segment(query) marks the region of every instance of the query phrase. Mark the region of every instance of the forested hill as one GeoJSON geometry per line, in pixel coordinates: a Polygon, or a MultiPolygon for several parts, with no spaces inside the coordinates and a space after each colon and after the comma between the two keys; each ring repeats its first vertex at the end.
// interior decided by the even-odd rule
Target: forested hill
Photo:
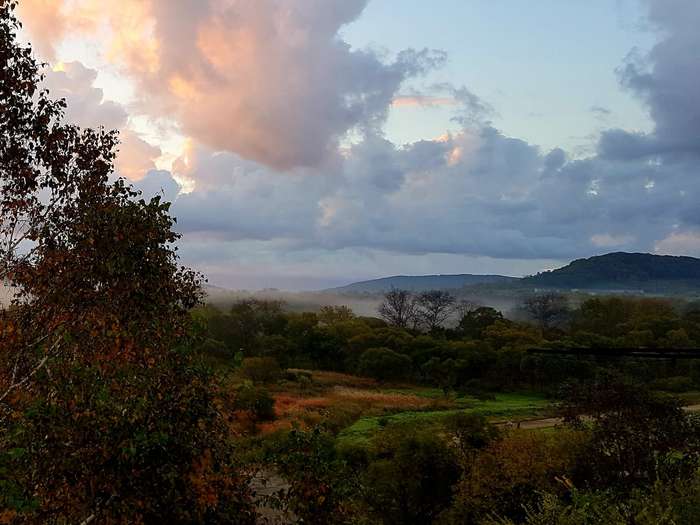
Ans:
{"type": "Polygon", "coordinates": [[[481,289],[485,286],[502,290],[542,288],[573,289],[641,290],[664,293],[682,293],[686,291],[696,292],[700,290],[700,259],[691,257],[617,252],[573,261],[564,267],[525,278],[517,278],[498,275],[479,275],[467,274],[451,275],[395,276],[354,283],[330,290],[335,293],[362,294],[382,293],[393,288],[417,292],[434,289],[451,290],[473,287],[481,289]]]}
{"type": "Polygon", "coordinates": [[[337,293],[379,293],[387,291],[393,288],[414,291],[422,291],[438,289],[455,289],[478,284],[505,284],[517,282],[517,278],[498,275],[484,275],[461,274],[457,275],[437,275],[415,276],[395,276],[354,283],[331,290],[337,293]]]}
{"type": "Polygon", "coordinates": [[[700,288],[700,259],[680,256],[663,256],[644,253],[630,253],[619,252],[576,260],[564,267],[522,279],[523,284],[535,286],[575,289],[606,288],[631,289],[635,288],[644,289],[651,287],[668,286],[678,288],[700,288]]]}

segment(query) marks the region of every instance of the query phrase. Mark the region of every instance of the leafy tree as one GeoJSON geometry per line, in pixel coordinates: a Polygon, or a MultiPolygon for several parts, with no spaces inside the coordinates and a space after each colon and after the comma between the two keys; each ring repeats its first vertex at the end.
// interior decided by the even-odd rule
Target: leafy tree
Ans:
{"type": "Polygon", "coordinates": [[[409,377],[413,363],[409,357],[385,348],[374,348],[364,352],[359,359],[358,370],[360,374],[369,376],[384,381],[405,379],[409,377]]]}
{"type": "Polygon", "coordinates": [[[173,245],[177,239],[168,205],[157,198],[146,201],[122,180],[110,180],[117,143],[115,132],[79,128],[63,122],[64,101],[54,101],[39,87],[42,74],[29,49],[16,43],[15,2],[0,2],[0,233],[2,249],[0,272],[16,292],[11,306],[0,313],[0,514],[19,523],[249,523],[253,520],[246,480],[236,468],[232,451],[228,444],[228,428],[218,408],[222,394],[210,373],[198,363],[190,347],[190,310],[201,297],[200,276],[180,266],[173,245]]]}
{"type": "Polygon", "coordinates": [[[355,318],[353,311],[347,306],[341,305],[343,306],[323,306],[318,313],[318,318],[320,322],[328,325],[332,325],[341,322],[345,322],[355,318]]]}
{"type": "Polygon", "coordinates": [[[231,307],[226,320],[230,336],[230,344],[234,351],[241,351],[249,357],[260,351],[259,338],[262,334],[271,335],[283,333],[286,327],[287,320],[283,313],[283,303],[278,301],[251,299],[246,299],[235,302],[231,307]]]}
{"type": "Polygon", "coordinates": [[[365,490],[365,499],[372,514],[388,525],[420,525],[434,522],[437,517],[449,504],[452,498],[452,485],[459,479],[459,467],[453,453],[441,438],[428,431],[422,432],[400,426],[387,429],[377,445],[376,457],[369,465],[364,478],[365,490]]]}
{"type": "Polygon", "coordinates": [[[457,328],[458,333],[472,339],[481,339],[484,330],[498,321],[503,320],[503,316],[501,312],[489,307],[479,307],[463,316],[457,328]]]}
{"type": "Polygon", "coordinates": [[[566,399],[561,408],[565,420],[575,427],[589,426],[588,419],[592,419],[592,436],[585,450],[585,461],[578,466],[578,477],[593,488],[615,488],[625,492],[640,486],[648,486],[656,480],[688,479],[696,470],[700,460],[700,428],[694,420],[685,414],[678,400],[661,396],[650,391],[646,388],[610,377],[605,377],[597,382],[569,385],[566,390],[566,399]]]}
{"type": "Polygon", "coordinates": [[[293,513],[304,523],[321,525],[348,523],[355,512],[352,501],[357,498],[358,490],[357,476],[337,454],[332,436],[317,428],[307,432],[293,430],[267,448],[265,460],[280,472],[289,483],[289,487],[273,497],[278,506],[293,513]]]}
{"type": "Polygon", "coordinates": [[[456,386],[458,370],[453,359],[442,360],[438,357],[433,357],[422,366],[421,370],[426,377],[443,390],[446,397],[452,389],[456,386]]]}
{"type": "Polygon", "coordinates": [[[539,491],[561,493],[567,489],[556,480],[568,475],[578,460],[585,434],[580,432],[560,432],[550,435],[529,431],[512,431],[493,441],[474,455],[456,486],[454,503],[444,517],[444,522],[453,524],[480,523],[489,516],[497,513],[505,517],[519,519],[523,517],[523,508],[536,503],[539,491]]]}
{"type": "Polygon", "coordinates": [[[446,427],[458,449],[465,467],[468,468],[475,457],[476,452],[486,447],[499,437],[499,432],[497,428],[489,423],[483,415],[464,412],[459,412],[448,417],[446,421],[446,427]]]}

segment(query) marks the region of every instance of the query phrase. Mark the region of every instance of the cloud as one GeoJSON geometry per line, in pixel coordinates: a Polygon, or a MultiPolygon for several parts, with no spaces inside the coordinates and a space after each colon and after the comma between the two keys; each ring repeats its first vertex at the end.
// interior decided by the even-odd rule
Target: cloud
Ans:
{"type": "Polygon", "coordinates": [[[656,243],[655,248],[655,252],[660,254],[681,255],[687,255],[700,256],[700,232],[696,231],[685,231],[681,232],[673,232],[667,237],[656,243]]]}
{"type": "Polygon", "coordinates": [[[52,60],[55,58],[55,50],[54,45],[58,41],[65,35],[66,27],[66,20],[62,2],[50,0],[23,0],[19,5],[19,13],[23,20],[28,21],[31,26],[33,43],[41,55],[52,60]]]}
{"type": "Polygon", "coordinates": [[[132,181],[136,181],[142,179],[150,170],[155,170],[156,166],[155,160],[161,156],[161,149],[148,143],[131,130],[126,129],[120,133],[120,141],[119,152],[115,162],[115,169],[118,174],[132,181]]]}
{"type": "Polygon", "coordinates": [[[178,196],[182,188],[173,178],[169,171],[157,170],[151,170],[141,178],[134,183],[134,187],[142,192],[145,198],[149,198],[159,196],[164,200],[170,202],[174,201],[178,196]]]}
{"type": "Polygon", "coordinates": [[[67,63],[58,63],[53,68],[46,71],[44,85],[50,92],[53,97],[66,99],[67,104],[65,120],[83,127],[102,127],[120,131],[120,144],[115,166],[118,175],[134,180],[142,179],[148,171],[155,169],[155,161],[161,154],[161,149],[150,144],[128,127],[128,114],[126,108],[116,102],[105,99],[102,90],[94,86],[97,76],[97,71],[85,66],[79,62],[75,61],[67,63]]]}
{"type": "Polygon", "coordinates": [[[595,246],[603,248],[614,248],[624,246],[633,243],[636,237],[629,235],[613,235],[606,233],[602,234],[596,234],[591,237],[591,243],[595,246]]]}
{"type": "Polygon", "coordinates": [[[94,83],[97,77],[97,70],[86,67],[81,62],[57,63],[53,69],[46,71],[45,86],[54,98],[65,98],[67,103],[66,119],[71,122],[84,127],[94,127],[103,126],[107,129],[120,129],[126,125],[128,117],[126,109],[116,102],[105,100],[102,89],[94,87],[94,83]]]}
{"type": "Polygon", "coordinates": [[[612,110],[601,106],[595,105],[590,107],[590,111],[596,115],[600,118],[604,118],[612,114],[612,110]]]}
{"type": "Polygon", "coordinates": [[[663,36],[648,54],[641,56],[638,51],[632,52],[618,71],[622,84],[643,101],[648,108],[655,125],[654,132],[648,135],[629,133],[619,130],[613,130],[604,135],[600,145],[606,157],[615,158],[618,151],[620,158],[638,158],[661,154],[672,160],[690,155],[696,157],[700,156],[700,64],[697,58],[697,51],[700,46],[700,33],[696,30],[700,23],[700,3],[694,0],[645,0],[649,10],[649,22],[663,36]]]}
{"type": "Polygon", "coordinates": [[[417,107],[454,106],[458,104],[458,101],[452,97],[444,97],[425,95],[397,95],[392,101],[392,106],[397,107],[417,107]]]}
{"type": "MultiPolygon", "coordinates": [[[[225,150],[282,170],[303,166],[315,166],[336,153],[339,140],[353,129],[376,129],[382,125],[394,97],[405,80],[421,75],[444,63],[445,53],[428,50],[403,50],[390,62],[382,61],[373,51],[352,49],[338,34],[340,29],[357,18],[366,6],[366,0],[167,0],[125,0],[116,7],[110,2],[77,0],[86,21],[79,26],[90,30],[110,25],[112,38],[107,52],[138,84],[143,110],[172,116],[179,124],[184,134],[215,150],[225,150]]],[[[47,11],[30,18],[29,27],[35,35],[49,12],[55,15],[57,1],[43,2],[47,11]]],[[[65,26],[68,18],[60,18],[65,26]]]]}
{"type": "MultiPolygon", "coordinates": [[[[77,23],[87,32],[102,19],[112,28],[109,49],[140,87],[140,105],[128,109],[170,116],[191,142],[169,172],[152,170],[159,151],[126,130],[119,171],[136,180],[147,195],[162,192],[171,199],[189,258],[216,275],[239,271],[255,277],[282,267],[290,278],[329,278],[361,264],[365,272],[394,273],[388,266],[429,254],[429,260],[472,258],[519,261],[520,267],[545,261],[560,261],[610,249],[698,254],[700,179],[700,63],[692,51],[700,46],[697,29],[700,5],[690,0],[647,0],[651,21],[659,30],[659,42],[647,55],[631,54],[619,70],[621,83],[647,106],[655,126],[651,134],[613,128],[602,131],[595,154],[579,159],[559,148],[548,151],[498,130],[489,122],[496,110],[468,89],[441,83],[417,94],[404,87],[407,81],[442,64],[444,53],[406,50],[388,62],[370,51],[353,49],[339,37],[339,30],[360,15],[367,2],[356,0],[259,0],[254,3],[240,0],[126,0],[118,5],[75,0],[83,6],[77,23]],[[444,105],[452,109],[460,129],[442,137],[399,146],[383,136],[382,126],[390,105],[444,105]],[[194,181],[194,191],[183,193],[176,179],[194,181]],[[380,253],[382,266],[367,262],[380,253]],[[339,142],[353,131],[353,143],[339,142]]],[[[124,108],[105,101],[94,85],[94,71],[70,65],[50,75],[54,90],[68,96],[73,119],[85,123],[101,120],[128,129],[124,108]]],[[[593,106],[590,110],[604,117],[610,110],[593,106]]]]}

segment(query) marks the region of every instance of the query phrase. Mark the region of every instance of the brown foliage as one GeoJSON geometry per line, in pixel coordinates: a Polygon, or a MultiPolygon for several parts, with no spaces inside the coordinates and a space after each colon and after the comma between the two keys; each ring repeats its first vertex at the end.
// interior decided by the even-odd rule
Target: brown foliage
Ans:
{"type": "Polygon", "coordinates": [[[173,244],[177,239],[168,205],[157,198],[146,201],[122,180],[110,180],[118,138],[114,132],[78,128],[63,122],[64,101],[52,101],[47,92],[39,90],[40,70],[30,51],[14,41],[18,23],[13,14],[14,2],[0,2],[0,276],[16,291],[12,306],[0,312],[0,516],[18,523],[80,523],[86,520],[108,523],[247,523],[252,520],[245,480],[236,467],[226,435],[228,428],[218,409],[216,383],[188,350],[189,309],[200,300],[200,276],[180,266],[173,244]]]}

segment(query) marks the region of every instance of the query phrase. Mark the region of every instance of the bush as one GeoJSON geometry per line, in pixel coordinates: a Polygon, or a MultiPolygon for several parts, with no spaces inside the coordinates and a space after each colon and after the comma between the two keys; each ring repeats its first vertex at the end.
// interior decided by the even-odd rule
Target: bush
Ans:
{"type": "Polygon", "coordinates": [[[464,474],[456,487],[454,506],[445,514],[446,524],[480,523],[484,518],[497,512],[503,516],[517,520],[523,518],[523,507],[536,504],[538,491],[561,492],[565,487],[556,480],[570,474],[578,459],[587,435],[581,432],[562,431],[551,435],[530,431],[515,431],[493,441],[478,453],[466,468],[464,474]]]}
{"type": "Polygon", "coordinates": [[[213,357],[217,359],[233,359],[233,352],[222,342],[212,338],[208,338],[200,345],[198,350],[204,355],[213,357]]]}
{"type": "Polygon", "coordinates": [[[385,348],[373,348],[364,352],[359,359],[358,368],[359,373],[382,381],[389,380],[397,380],[406,379],[410,377],[412,366],[412,362],[409,357],[385,348]]]}
{"type": "Polygon", "coordinates": [[[254,382],[260,382],[267,383],[276,381],[281,375],[281,370],[279,364],[276,359],[269,357],[253,357],[243,359],[241,370],[242,375],[246,378],[254,382]]]}
{"type": "Polygon", "coordinates": [[[306,432],[293,430],[276,441],[267,444],[266,457],[267,462],[280,473],[289,484],[289,488],[278,492],[273,497],[281,508],[293,512],[299,519],[299,523],[320,524],[343,524],[351,522],[352,508],[350,502],[356,498],[358,485],[355,474],[337,454],[333,437],[319,428],[306,432]]]}
{"type": "Polygon", "coordinates": [[[250,413],[256,421],[269,421],[275,419],[274,404],[274,399],[265,388],[255,386],[251,383],[245,382],[237,391],[234,407],[237,410],[242,410],[250,413]]]}
{"type": "Polygon", "coordinates": [[[309,385],[313,383],[313,377],[311,372],[303,370],[286,370],[283,375],[283,379],[286,381],[295,382],[299,383],[304,386],[309,385]]]}
{"type": "Polygon", "coordinates": [[[460,471],[456,458],[443,439],[431,432],[420,432],[403,424],[393,427],[387,427],[375,445],[375,458],[369,464],[364,477],[365,491],[365,500],[372,514],[382,523],[389,525],[417,524],[432,523],[439,514],[448,506],[452,498],[452,486],[458,480],[460,471]]]}
{"type": "Polygon", "coordinates": [[[675,377],[662,378],[655,380],[651,385],[651,389],[661,390],[666,392],[681,393],[693,390],[695,386],[692,379],[690,377],[682,376],[673,376],[675,377]]]}

